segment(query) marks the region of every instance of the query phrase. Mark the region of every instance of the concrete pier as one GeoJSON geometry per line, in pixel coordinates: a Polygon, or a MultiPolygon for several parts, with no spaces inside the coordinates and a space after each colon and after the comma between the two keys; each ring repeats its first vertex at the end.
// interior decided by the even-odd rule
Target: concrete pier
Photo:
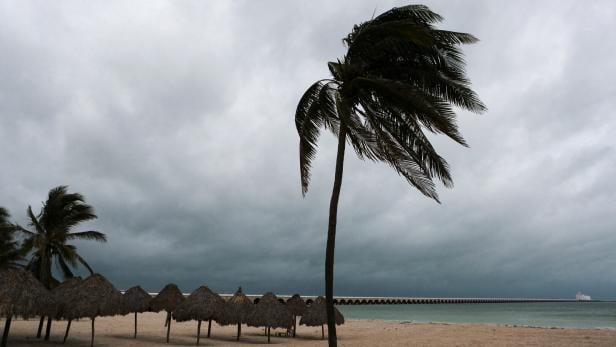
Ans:
{"type": "MultiPolygon", "coordinates": [[[[334,296],[334,303],[337,305],[371,305],[394,304],[452,304],[505,303],[533,303],[544,302],[573,302],[577,300],[573,299],[552,299],[530,298],[447,298],[425,297],[371,297],[349,296],[334,296]]],[[[317,296],[301,296],[309,304],[316,300],[317,296]]],[[[276,295],[281,302],[285,302],[292,296],[288,295],[276,295]]],[[[260,295],[246,295],[254,302],[258,302],[260,295]]],[[[222,297],[229,297],[233,294],[221,294],[222,297]]]]}
{"type": "MultiPolygon", "coordinates": [[[[337,305],[362,305],[417,304],[479,304],[502,303],[538,303],[561,302],[576,302],[579,300],[573,299],[556,299],[534,298],[473,298],[451,297],[379,297],[357,296],[334,296],[334,303],[337,305]]],[[[248,298],[257,303],[262,294],[245,294],[248,298]]],[[[317,296],[301,296],[306,303],[310,304],[316,300],[317,296]]],[[[286,302],[292,295],[281,294],[277,296],[280,302],[286,302]]],[[[218,294],[223,298],[227,299],[233,296],[233,294],[218,294]]],[[[154,297],[159,293],[148,293],[154,297]]],[[[187,297],[190,293],[184,293],[187,297]]],[[[586,303],[592,301],[582,301],[586,303]]]]}

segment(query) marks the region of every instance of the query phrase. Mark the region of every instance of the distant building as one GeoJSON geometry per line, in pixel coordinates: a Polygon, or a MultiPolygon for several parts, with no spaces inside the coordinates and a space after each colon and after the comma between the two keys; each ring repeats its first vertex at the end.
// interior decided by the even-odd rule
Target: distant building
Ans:
{"type": "Polygon", "coordinates": [[[576,295],[576,300],[581,301],[592,301],[591,296],[583,294],[582,292],[578,292],[576,295]]]}

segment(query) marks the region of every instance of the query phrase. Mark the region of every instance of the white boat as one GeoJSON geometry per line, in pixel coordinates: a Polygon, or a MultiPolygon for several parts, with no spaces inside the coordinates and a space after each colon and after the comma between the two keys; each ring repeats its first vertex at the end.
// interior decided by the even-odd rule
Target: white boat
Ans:
{"type": "Polygon", "coordinates": [[[592,301],[591,296],[583,294],[582,292],[578,292],[576,295],[576,300],[579,301],[592,301]]]}

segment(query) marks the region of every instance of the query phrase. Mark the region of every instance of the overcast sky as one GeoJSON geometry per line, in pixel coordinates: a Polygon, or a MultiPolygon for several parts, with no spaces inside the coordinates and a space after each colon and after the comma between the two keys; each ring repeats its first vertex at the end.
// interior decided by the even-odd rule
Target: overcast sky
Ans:
{"type": "MultiPolygon", "coordinates": [[[[77,229],[105,231],[108,244],[78,243],[79,251],[97,271],[107,276],[119,289],[139,284],[153,292],[172,281],[187,293],[203,283],[220,292],[231,292],[241,285],[248,292],[322,294],[326,229],[335,157],[335,138],[326,133],[321,137],[310,193],[302,199],[299,176],[298,139],[294,124],[295,107],[304,90],[315,80],[328,77],[327,63],[345,54],[341,40],[356,24],[406,1],[134,1],[64,2],[0,0],[0,206],[8,207],[17,222],[26,224],[25,209],[29,204],[38,211],[49,189],[62,184],[84,194],[100,218],[77,229]]],[[[432,1],[425,3],[445,18],[442,28],[473,33],[482,41],[464,49],[473,86],[490,110],[481,116],[459,112],[460,127],[471,147],[466,149],[444,138],[435,138],[436,147],[452,166],[455,188],[439,187],[442,206],[422,196],[386,165],[360,161],[348,152],[340,201],[336,261],[336,295],[489,296],[572,297],[579,289],[595,297],[616,297],[616,82],[616,1],[600,1],[432,1]]]]}

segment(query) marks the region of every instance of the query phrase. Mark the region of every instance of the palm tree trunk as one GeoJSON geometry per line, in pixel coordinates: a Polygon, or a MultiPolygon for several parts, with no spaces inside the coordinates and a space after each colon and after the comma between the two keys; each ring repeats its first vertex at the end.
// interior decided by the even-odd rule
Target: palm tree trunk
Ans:
{"type": "Polygon", "coordinates": [[[334,312],[333,294],[334,278],[334,258],[337,218],[337,211],[342,181],[346,138],[346,127],[341,123],[338,138],[338,143],[334,182],[330,205],[327,242],[326,249],[325,269],[326,297],[326,305],[328,332],[329,347],[337,347],[336,330],[334,312]]]}
{"type": "Polygon", "coordinates": [[[134,337],[136,340],[137,334],[137,312],[135,312],[134,315],[135,315],[134,318],[134,337]]]}
{"type": "Polygon", "coordinates": [[[211,328],[211,324],[212,320],[210,319],[209,318],[208,326],[208,330],[207,337],[210,338],[211,328]]]}
{"type": "Polygon", "coordinates": [[[67,325],[66,331],[64,336],[63,343],[66,343],[67,337],[68,339],[69,332],[71,325],[72,320],[70,319],[69,318],[67,325]]]}
{"type": "Polygon", "coordinates": [[[48,316],[48,320],[47,323],[45,336],[44,340],[47,341],[48,341],[50,337],[50,333],[52,322],[52,317],[50,316],[48,316]]]}
{"type": "Polygon", "coordinates": [[[91,320],[91,347],[93,347],[95,332],[95,320],[94,316],[91,320]]]}
{"type": "Polygon", "coordinates": [[[166,342],[169,343],[169,339],[171,324],[171,314],[172,313],[168,312],[167,329],[166,342]]]}
{"type": "Polygon", "coordinates": [[[237,330],[237,341],[239,341],[241,333],[241,323],[238,323],[237,330]]]}
{"type": "Polygon", "coordinates": [[[198,321],[197,338],[197,345],[199,345],[200,339],[201,326],[202,322],[201,320],[198,321]]]}
{"type": "Polygon", "coordinates": [[[43,325],[45,320],[45,316],[44,315],[40,317],[40,319],[38,328],[36,338],[41,338],[43,325]]]}
{"type": "Polygon", "coordinates": [[[8,342],[8,337],[12,319],[12,315],[9,315],[6,319],[5,325],[3,333],[2,340],[0,344],[1,347],[6,347],[8,342]]]}

